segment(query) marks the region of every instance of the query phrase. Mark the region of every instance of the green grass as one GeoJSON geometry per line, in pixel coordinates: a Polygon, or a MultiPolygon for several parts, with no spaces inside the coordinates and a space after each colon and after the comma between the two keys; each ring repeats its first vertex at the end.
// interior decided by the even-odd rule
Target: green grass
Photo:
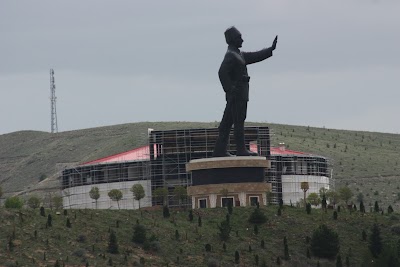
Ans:
{"type": "Polygon", "coordinates": [[[208,260],[213,259],[223,266],[233,265],[235,250],[240,252],[240,266],[254,266],[254,256],[258,253],[261,263],[264,259],[268,266],[275,266],[276,258],[284,256],[283,237],[287,237],[291,260],[283,262],[282,266],[316,266],[318,260],[322,266],[335,266],[335,262],[331,260],[305,257],[307,249],[306,236],[312,236],[313,231],[320,223],[325,223],[339,234],[340,244],[340,252],[343,262],[346,256],[350,255],[351,266],[359,266],[362,261],[368,257],[368,243],[360,238],[362,230],[366,230],[369,236],[372,225],[377,222],[381,230],[381,234],[385,243],[397,242],[400,237],[391,232],[391,226],[399,223],[400,214],[385,215],[370,213],[363,215],[358,212],[350,213],[346,211],[339,212],[338,219],[334,222],[331,209],[326,214],[321,210],[313,210],[309,216],[302,208],[285,207],[281,216],[276,216],[277,206],[261,207],[268,217],[268,222],[259,226],[259,234],[254,236],[253,225],[247,222],[249,216],[253,208],[238,207],[233,209],[231,224],[233,228],[230,239],[226,243],[227,251],[223,252],[223,245],[218,236],[217,224],[225,218],[227,210],[223,208],[195,210],[193,223],[188,221],[188,211],[172,211],[172,216],[168,219],[162,218],[162,210],[143,211],[131,210],[67,210],[73,228],[66,228],[66,215],[56,215],[54,211],[46,210],[46,216],[49,212],[53,218],[53,227],[46,227],[47,218],[39,215],[39,210],[12,210],[0,209],[0,262],[13,267],[17,260],[19,266],[53,266],[56,259],[66,261],[66,266],[84,266],[88,261],[91,266],[106,266],[110,257],[115,266],[134,266],[134,261],[139,262],[141,256],[146,259],[146,266],[170,266],[207,266],[208,260]],[[153,233],[159,240],[160,248],[158,252],[148,252],[131,241],[136,219],[148,229],[148,236],[153,233]],[[116,231],[120,254],[114,255],[107,253],[107,244],[109,236],[109,229],[116,231]],[[14,248],[12,252],[6,249],[9,238],[12,234],[15,230],[14,248]],[[197,227],[197,213],[202,216],[202,227],[197,227]],[[212,252],[205,252],[205,244],[211,244],[212,252]],[[78,242],[79,235],[85,235],[86,242],[78,242]],[[180,240],[175,240],[175,230],[179,230],[180,240]],[[265,250],[260,247],[261,239],[265,241],[265,250]],[[247,251],[250,244],[253,252],[247,251]],[[115,227],[118,219],[120,228],[115,227]],[[33,237],[36,229],[38,238],[33,237]],[[42,259],[45,251],[47,260],[42,259]],[[179,264],[176,262],[179,255],[179,264]]]}

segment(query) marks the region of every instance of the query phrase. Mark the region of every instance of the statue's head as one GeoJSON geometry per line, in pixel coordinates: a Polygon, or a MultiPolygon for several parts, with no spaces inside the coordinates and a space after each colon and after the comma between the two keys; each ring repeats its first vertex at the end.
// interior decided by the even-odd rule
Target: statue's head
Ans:
{"type": "Polygon", "coordinates": [[[225,38],[228,45],[233,45],[239,48],[240,47],[242,46],[243,41],[241,33],[233,26],[232,26],[225,31],[225,38]]]}

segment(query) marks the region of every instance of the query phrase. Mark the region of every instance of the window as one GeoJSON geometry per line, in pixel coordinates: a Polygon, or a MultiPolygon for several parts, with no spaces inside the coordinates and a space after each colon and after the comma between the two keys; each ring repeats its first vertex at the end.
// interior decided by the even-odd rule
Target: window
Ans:
{"type": "Polygon", "coordinates": [[[221,200],[221,206],[223,207],[227,207],[228,205],[229,202],[233,208],[234,204],[234,198],[232,197],[222,197],[221,200]]]}
{"type": "Polygon", "coordinates": [[[199,208],[207,208],[207,199],[200,199],[199,198],[198,203],[199,208]]]}
{"type": "Polygon", "coordinates": [[[259,201],[259,197],[257,196],[251,196],[249,197],[250,203],[251,206],[256,206],[259,201]]]}

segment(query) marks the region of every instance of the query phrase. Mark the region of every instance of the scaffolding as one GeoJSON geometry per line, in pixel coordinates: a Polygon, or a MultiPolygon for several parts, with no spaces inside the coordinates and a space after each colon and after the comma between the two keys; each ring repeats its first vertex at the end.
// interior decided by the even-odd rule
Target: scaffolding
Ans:
{"type": "MultiPolygon", "coordinates": [[[[196,128],[192,129],[186,129],[159,131],[149,130],[148,145],[130,152],[142,154],[135,154],[135,160],[126,156],[126,152],[84,164],[74,166],[70,166],[62,171],[61,184],[65,196],[75,197],[83,202],[93,202],[88,196],[88,190],[94,186],[102,187],[105,192],[117,187],[125,190],[124,197],[128,193],[132,203],[132,194],[129,190],[133,183],[146,181],[147,188],[146,197],[149,205],[163,205],[162,200],[151,197],[153,191],[158,188],[168,188],[168,194],[167,202],[169,206],[187,205],[191,207],[191,201],[189,197],[181,203],[174,194],[174,189],[178,186],[188,187],[192,184],[191,173],[186,173],[186,163],[192,160],[211,157],[218,134],[218,128],[196,128]],[[75,188],[85,188],[80,191],[75,188]],[[74,196],[74,194],[81,194],[81,196],[74,196]]],[[[286,188],[295,188],[300,179],[315,179],[323,181],[318,186],[329,188],[325,183],[334,181],[328,178],[331,172],[329,160],[324,157],[292,151],[271,152],[270,131],[268,127],[262,126],[245,127],[245,142],[248,149],[254,151],[271,161],[271,168],[266,170],[264,181],[271,184],[271,190],[269,197],[269,203],[278,203],[282,198],[286,188]],[[285,183],[281,182],[284,177],[285,183]]],[[[231,130],[228,147],[228,151],[234,153],[236,149],[233,134],[231,130]]],[[[100,200],[110,203],[109,197],[100,200]]],[[[131,208],[129,200],[124,208],[131,208]]]]}
{"type": "MultiPolygon", "coordinates": [[[[201,129],[189,129],[162,131],[151,131],[149,135],[150,163],[150,173],[152,184],[152,191],[160,187],[164,187],[168,189],[168,205],[173,206],[178,205],[178,201],[175,197],[173,191],[175,187],[180,186],[188,187],[192,184],[191,174],[186,172],[186,163],[193,159],[208,158],[212,157],[212,154],[218,134],[218,128],[203,128],[201,129]]],[[[245,142],[248,149],[250,149],[251,144],[256,144],[257,151],[260,156],[270,157],[270,136],[268,127],[245,127],[245,142]]],[[[236,149],[234,141],[233,131],[231,131],[227,150],[235,153],[236,149]]],[[[153,205],[159,205],[162,203],[158,200],[153,198],[153,205]]],[[[191,205],[190,201],[188,198],[184,204],[191,205]]]]}
{"type": "Polygon", "coordinates": [[[283,192],[292,190],[292,188],[298,188],[298,192],[302,194],[300,187],[300,181],[313,181],[313,185],[319,188],[315,188],[309,192],[319,192],[320,188],[330,189],[332,179],[328,179],[331,171],[331,166],[328,158],[315,155],[303,154],[304,155],[287,154],[281,153],[283,154],[276,155],[272,154],[270,158],[271,160],[271,167],[267,172],[267,182],[271,183],[272,193],[270,201],[276,204],[283,198],[283,192]]]}

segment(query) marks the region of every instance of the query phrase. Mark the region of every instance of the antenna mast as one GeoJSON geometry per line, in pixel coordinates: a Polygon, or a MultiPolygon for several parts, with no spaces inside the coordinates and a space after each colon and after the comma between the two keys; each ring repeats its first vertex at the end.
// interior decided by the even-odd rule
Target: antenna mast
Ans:
{"type": "Polygon", "coordinates": [[[56,102],[55,89],[56,89],[54,77],[54,70],[52,69],[50,69],[50,90],[51,94],[50,98],[51,102],[51,133],[57,133],[58,131],[57,119],[56,106],[56,102]]]}

